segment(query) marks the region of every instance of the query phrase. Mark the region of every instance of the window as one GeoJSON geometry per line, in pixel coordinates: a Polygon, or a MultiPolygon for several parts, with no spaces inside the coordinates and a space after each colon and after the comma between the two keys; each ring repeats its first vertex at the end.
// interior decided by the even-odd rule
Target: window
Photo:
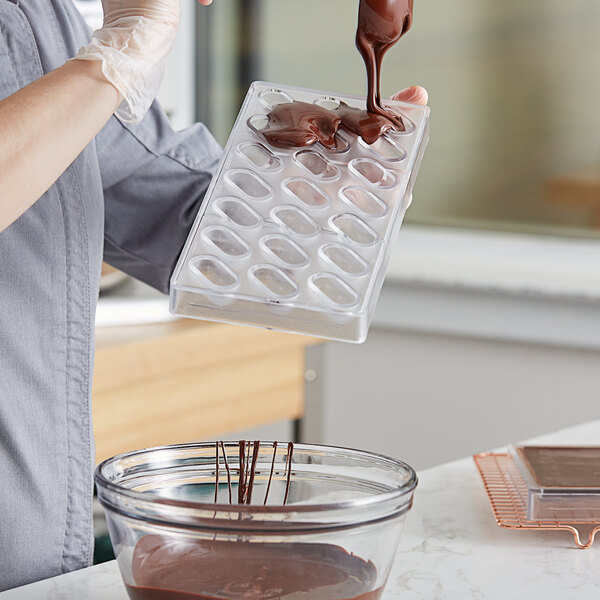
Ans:
{"type": "MultiPolygon", "coordinates": [[[[415,201],[406,218],[413,223],[501,229],[598,238],[600,226],[600,3],[596,0],[538,0],[493,2],[489,0],[416,0],[414,29],[388,53],[383,65],[383,93],[389,95],[397,89],[418,82],[430,91],[432,114],[431,139],[415,190],[415,201]]],[[[304,0],[300,3],[278,0],[233,0],[198,9],[199,102],[200,115],[206,119],[221,142],[225,141],[250,80],[259,79],[345,93],[364,93],[365,77],[361,59],[354,47],[357,0],[304,0]]]]}

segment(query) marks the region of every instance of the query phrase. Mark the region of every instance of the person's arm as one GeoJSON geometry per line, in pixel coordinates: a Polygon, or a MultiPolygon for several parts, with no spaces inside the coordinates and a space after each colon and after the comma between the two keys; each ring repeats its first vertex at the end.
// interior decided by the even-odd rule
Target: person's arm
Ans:
{"type": "Polygon", "coordinates": [[[32,205],[59,177],[106,123],[122,100],[117,90],[102,74],[101,63],[97,61],[71,61],[0,102],[0,233],[32,205]]]}
{"type": "Polygon", "coordinates": [[[159,104],[155,102],[140,124],[134,125],[112,118],[96,138],[96,147],[101,174],[105,203],[104,261],[167,294],[171,275],[189,233],[222,154],[221,148],[202,124],[198,123],[182,131],[173,131],[159,104]]]}
{"type": "MultiPolygon", "coordinates": [[[[158,90],[163,71],[164,60],[174,40],[179,20],[179,0],[103,0],[104,18],[103,27],[95,31],[89,44],[80,50],[73,60],[0,102],[0,234],[44,194],[106,123],[116,109],[121,118],[134,122],[141,119],[158,90]]],[[[205,6],[213,0],[197,0],[205,6]]]]}

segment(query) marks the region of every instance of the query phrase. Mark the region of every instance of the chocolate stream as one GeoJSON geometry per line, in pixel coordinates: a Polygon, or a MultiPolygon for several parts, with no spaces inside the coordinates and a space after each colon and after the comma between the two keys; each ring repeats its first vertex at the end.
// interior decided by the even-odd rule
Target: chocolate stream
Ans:
{"type": "Polygon", "coordinates": [[[367,84],[366,111],[355,108],[341,102],[338,108],[329,110],[317,105],[298,101],[276,105],[268,112],[268,123],[261,133],[272,146],[282,148],[305,147],[319,142],[327,149],[334,150],[336,146],[335,136],[340,126],[360,137],[368,144],[372,144],[389,130],[406,131],[402,118],[382,106],[380,88],[382,60],[387,51],[410,29],[413,19],[413,0],[360,0],[356,38],[356,45],[364,60],[367,73],[367,84]]]}

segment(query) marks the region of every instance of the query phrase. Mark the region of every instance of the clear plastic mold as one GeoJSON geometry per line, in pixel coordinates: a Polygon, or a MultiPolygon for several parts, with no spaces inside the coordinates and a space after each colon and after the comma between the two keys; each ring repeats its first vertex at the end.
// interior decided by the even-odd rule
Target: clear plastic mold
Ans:
{"type": "Polygon", "coordinates": [[[364,109],[364,98],[258,82],[251,86],[217,170],[176,267],[171,282],[171,309],[174,314],[208,320],[252,325],[345,341],[364,342],[389,261],[390,251],[406,211],[429,133],[429,108],[391,101],[386,104],[403,116],[407,131],[388,133],[371,147],[346,130],[339,130],[333,151],[318,144],[309,147],[283,150],[270,145],[261,133],[268,121],[267,114],[274,105],[292,100],[311,102],[333,110],[342,102],[364,109]]]}

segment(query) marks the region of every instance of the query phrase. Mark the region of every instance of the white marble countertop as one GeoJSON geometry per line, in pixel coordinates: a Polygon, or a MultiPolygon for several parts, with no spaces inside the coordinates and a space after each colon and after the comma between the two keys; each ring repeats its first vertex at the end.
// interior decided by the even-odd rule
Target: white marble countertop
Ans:
{"type": "MultiPolygon", "coordinates": [[[[565,531],[539,532],[502,529],[497,526],[472,458],[469,457],[421,472],[413,510],[409,514],[396,559],[383,600],[468,600],[472,599],[501,600],[511,599],[546,600],[550,599],[575,600],[596,598],[600,592],[600,540],[588,550],[580,550],[575,547],[571,533],[565,531]]],[[[1,593],[0,600],[74,599],[89,600],[128,600],[115,561],[1,593]]],[[[542,443],[600,444],[600,420],[530,440],[542,443]]]]}

